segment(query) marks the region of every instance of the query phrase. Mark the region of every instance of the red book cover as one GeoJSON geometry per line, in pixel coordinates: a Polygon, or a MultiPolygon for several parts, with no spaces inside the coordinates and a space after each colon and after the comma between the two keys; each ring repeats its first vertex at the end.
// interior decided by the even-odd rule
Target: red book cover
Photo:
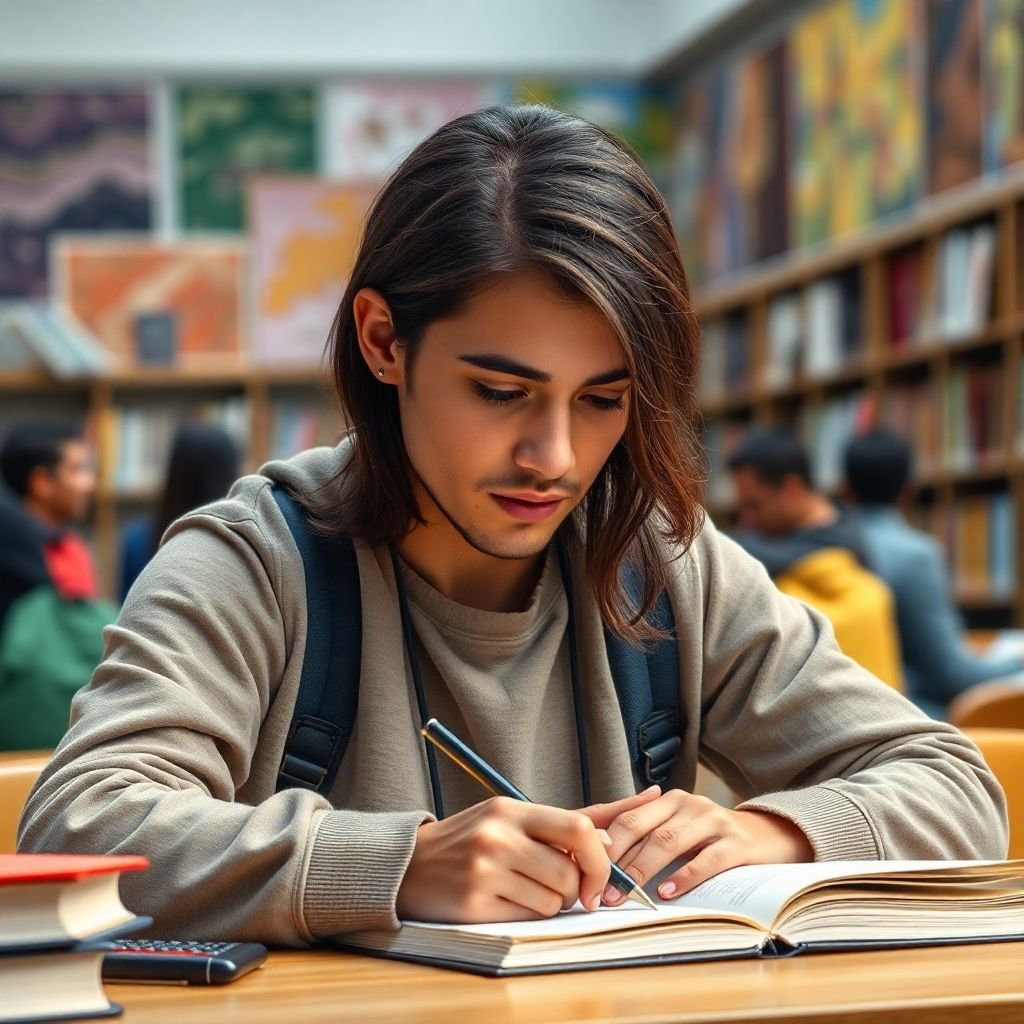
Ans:
{"type": "Polygon", "coordinates": [[[141,856],[49,854],[2,854],[0,858],[0,885],[52,882],[72,882],[83,878],[115,872],[142,870],[149,866],[148,860],[141,856]]]}

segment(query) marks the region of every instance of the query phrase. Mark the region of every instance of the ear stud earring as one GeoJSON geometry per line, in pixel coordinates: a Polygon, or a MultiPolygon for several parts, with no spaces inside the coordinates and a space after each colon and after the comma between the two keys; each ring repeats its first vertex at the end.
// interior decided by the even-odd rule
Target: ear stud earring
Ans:
{"type": "Polygon", "coordinates": [[[380,367],[377,371],[378,376],[383,378],[385,374],[384,368],[380,367]]]}

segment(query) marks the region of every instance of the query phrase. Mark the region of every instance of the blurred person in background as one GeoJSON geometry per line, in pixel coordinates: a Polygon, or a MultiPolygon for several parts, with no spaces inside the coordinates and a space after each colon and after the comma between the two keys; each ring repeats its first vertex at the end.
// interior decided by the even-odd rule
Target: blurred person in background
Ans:
{"type": "Polygon", "coordinates": [[[164,486],[154,516],[136,519],[126,527],[122,545],[120,595],[122,602],[138,575],[153,556],[166,529],[175,520],[199,507],[224,497],[239,474],[240,456],[238,445],[224,428],[216,424],[189,422],[179,427],[172,444],[164,486]]]}
{"type": "MultiPolygon", "coordinates": [[[[86,518],[96,485],[96,477],[89,451],[78,425],[65,423],[27,422],[11,428],[0,450],[0,477],[31,525],[50,580],[64,598],[95,598],[98,594],[97,576],[91,552],[73,527],[86,518]]],[[[7,547],[18,544],[5,534],[0,540],[0,546],[7,547]]]]}
{"type": "Polygon", "coordinates": [[[841,650],[892,687],[903,689],[893,599],[884,583],[867,570],[867,553],[856,520],[812,485],[809,456],[802,442],[787,429],[767,428],[751,432],[727,461],[736,489],[740,527],[733,538],[762,563],[781,591],[801,599],[826,614],[832,624],[841,650]]]}
{"type": "Polygon", "coordinates": [[[8,493],[0,502],[0,750],[43,749],[56,746],[67,728],[72,697],[87,682],[102,656],[102,630],[117,614],[112,605],[98,599],[97,577],[91,553],[73,526],[85,519],[95,487],[95,474],[88,448],[77,426],[53,423],[24,423],[10,430],[0,450],[0,475],[8,493]]]}
{"type": "Polygon", "coordinates": [[[850,500],[858,506],[860,526],[869,565],[889,586],[894,597],[905,681],[910,699],[934,718],[942,718],[947,704],[962,691],[977,683],[1024,672],[1022,653],[983,658],[972,654],[963,643],[962,624],[951,598],[943,551],[932,537],[908,524],[898,508],[906,493],[912,470],[912,451],[905,441],[889,431],[875,430],[851,440],[845,452],[845,473],[850,500]]]}

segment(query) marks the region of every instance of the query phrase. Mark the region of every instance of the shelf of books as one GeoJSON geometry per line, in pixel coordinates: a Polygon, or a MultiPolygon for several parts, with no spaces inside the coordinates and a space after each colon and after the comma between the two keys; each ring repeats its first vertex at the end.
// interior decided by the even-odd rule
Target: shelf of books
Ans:
{"type": "Polygon", "coordinates": [[[901,223],[859,235],[815,255],[801,255],[696,296],[704,328],[700,384],[710,468],[708,503],[713,516],[727,526],[734,520],[734,501],[724,461],[751,425],[783,424],[794,428],[808,444],[816,483],[834,496],[841,492],[842,450],[852,433],[870,426],[886,426],[904,435],[915,450],[915,493],[908,515],[940,540],[949,553],[952,587],[968,622],[980,626],[1024,626],[1024,545],[1020,544],[1024,517],[1024,176],[1016,176],[988,189],[928,205],[901,223]]]}
{"type": "Polygon", "coordinates": [[[105,594],[114,595],[122,527],[133,517],[153,510],[163,479],[173,435],[179,423],[189,420],[221,423],[238,441],[243,455],[243,471],[251,472],[270,459],[286,458],[310,446],[335,443],[342,427],[325,375],[314,367],[247,367],[236,364],[200,367],[124,367],[98,376],[57,379],[44,369],[32,367],[0,372],[0,436],[11,422],[28,419],[71,420],[83,424],[96,455],[99,480],[91,519],[84,531],[95,550],[105,594]]]}

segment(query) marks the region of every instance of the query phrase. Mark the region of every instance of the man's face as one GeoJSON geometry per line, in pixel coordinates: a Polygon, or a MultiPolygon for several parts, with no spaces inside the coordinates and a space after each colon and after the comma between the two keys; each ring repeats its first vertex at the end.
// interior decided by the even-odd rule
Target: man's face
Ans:
{"type": "Polygon", "coordinates": [[[80,521],[85,518],[96,486],[96,480],[91,458],[86,446],[82,441],[72,440],[61,445],[61,458],[52,471],[40,468],[35,471],[31,483],[31,492],[34,498],[45,510],[49,519],[60,524],[80,521]]]}
{"type": "Polygon", "coordinates": [[[410,390],[408,374],[399,389],[403,435],[414,473],[414,492],[430,523],[446,520],[471,547],[498,558],[525,559],[544,550],[557,528],[583,498],[623,434],[628,418],[629,380],[622,349],[605,319],[590,306],[565,299],[539,274],[521,272],[475,296],[457,316],[430,325],[413,364],[410,390]]]}
{"type": "Polygon", "coordinates": [[[762,480],[751,467],[741,467],[732,471],[737,498],[740,526],[771,536],[781,535],[790,532],[797,517],[794,507],[795,497],[795,477],[788,478],[779,485],[775,486],[762,480]]]}

